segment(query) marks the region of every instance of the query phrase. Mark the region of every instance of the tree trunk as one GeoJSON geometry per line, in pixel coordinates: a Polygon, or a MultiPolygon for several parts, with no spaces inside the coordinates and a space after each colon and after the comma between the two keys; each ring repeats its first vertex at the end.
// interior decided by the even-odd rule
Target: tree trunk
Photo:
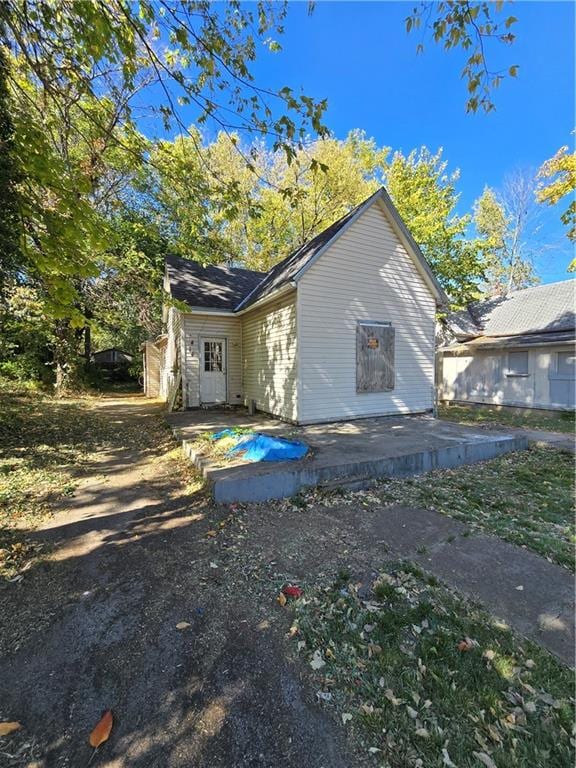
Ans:
{"type": "Polygon", "coordinates": [[[75,350],[74,335],[67,320],[60,320],[56,322],[55,334],[56,340],[54,346],[55,386],[55,397],[63,397],[70,383],[70,375],[73,368],[75,350]]]}
{"type": "Polygon", "coordinates": [[[91,356],[91,329],[89,325],[86,325],[84,329],[84,347],[85,367],[87,368],[90,362],[91,356]]]}

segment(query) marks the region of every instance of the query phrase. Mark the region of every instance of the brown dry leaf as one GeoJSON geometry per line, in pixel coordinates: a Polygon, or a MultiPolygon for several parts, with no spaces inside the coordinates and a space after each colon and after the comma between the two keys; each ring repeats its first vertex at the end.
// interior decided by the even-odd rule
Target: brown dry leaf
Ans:
{"type": "Polygon", "coordinates": [[[22,727],[20,723],[16,721],[11,722],[0,722],[0,736],[4,736],[8,735],[13,732],[20,729],[22,727]]]}
{"type": "Polygon", "coordinates": [[[277,602],[278,602],[280,606],[284,607],[286,605],[287,599],[285,595],[281,592],[280,593],[277,598],[277,602]]]}
{"type": "Polygon", "coordinates": [[[473,752],[474,757],[475,757],[487,768],[497,768],[496,764],[488,754],[484,752],[473,752]]]}
{"type": "Polygon", "coordinates": [[[387,688],[383,695],[395,706],[398,706],[403,703],[403,701],[395,696],[392,690],[387,688]]]}
{"type": "Polygon", "coordinates": [[[191,626],[191,624],[185,621],[181,621],[175,625],[177,630],[182,630],[186,629],[191,626]]]}
{"type": "Polygon", "coordinates": [[[89,738],[89,742],[92,747],[96,749],[109,738],[113,723],[112,710],[106,710],[100,720],[91,733],[89,738]]]}
{"type": "Polygon", "coordinates": [[[475,647],[475,643],[470,637],[466,637],[458,643],[457,647],[458,651],[463,652],[469,652],[475,647]]]}
{"type": "Polygon", "coordinates": [[[206,537],[213,537],[217,536],[217,531],[215,530],[210,530],[206,533],[206,537]]]}

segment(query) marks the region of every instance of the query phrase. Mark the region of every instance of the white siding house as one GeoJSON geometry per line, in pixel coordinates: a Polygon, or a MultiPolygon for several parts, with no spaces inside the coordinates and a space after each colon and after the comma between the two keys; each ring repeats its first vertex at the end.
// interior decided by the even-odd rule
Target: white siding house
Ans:
{"type": "Polygon", "coordinates": [[[298,377],[296,307],[296,291],[292,290],[286,295],[273,302],[258,309],[246,312],[241,318],[242,332],[242,375],[245,405],[252,401],[258,410],[277,415],[289,421],[299,422],[298,401],[298,377]]]}
{"type": "Polygon", "coordinates": [[[440,349],[442,374],[440,384],[440,398],[447,401],[546,409],[573,409],[575,405],[576,375],[575,335],[575,280],[561,282],[527,289],[502,297],[472,304],[466,310],[447,316],[445,324],[451,342],[440,349]]]}
{"type": "Polygon", "coordinates": [[[302,424],[394,414],[423,413],[434,408],[434,329],[436,308],[445,302],[445,296],[383,189],[264,274],[226,267],[205,266],[182,259],[168,260],[165,285],[174,305],[168,311],[168,346],[164,366],[179,368],[162,374],[168,383],[159,391],[167,393],[181,376],[182,406],[188,408],[216,405],[249,405],[289,421],[302,424]]]}
{"type": "Polygon", "coordinates": [[[304,274],[298,286],[299,371],[301,385],[299,419],[302,423],[368,416],[432,410],[434,400],[434,343],[436,300],[403,243],[395,232],[382,207],[376,204],[366,211],[304,274]],[[356,328],[360,321],[391,324],[395,331],[395,385],[393,390],[384,392],[358,392],[356,385],[356,328]]]}

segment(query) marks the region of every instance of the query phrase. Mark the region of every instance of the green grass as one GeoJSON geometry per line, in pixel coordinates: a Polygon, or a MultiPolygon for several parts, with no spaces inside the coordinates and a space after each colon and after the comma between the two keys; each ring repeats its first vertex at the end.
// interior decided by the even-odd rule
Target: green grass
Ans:
{"type": "Polygon", "coordinates": [[[493,460],[449,470],[440,470],[409,479],[391,481],[380,486],[375,492],[384,502],[431,508],[469,524],[473,528],[497,535],[510,542],[527,547],[561,565],[574,571],[574,461],[572,455],[552,448],[534,448],[525,451],[509,454],[493,460]]]}
{"type": "Polygon", "coordinates": [[[465,424],[493,426],[515,427],[545,430],[568,433],[574,433],[575,427],[575,412],[552,412],[547,413],[526,408],[522,411],[510,409],[500,409],[493,407],[481,405],[477,406],[455,405],[440,405],[438,413],[440,418],[465,424]]]}
{"type": "Polygon", "coordinates": [[[23,569],[31,559],[37,556],[41,548],[27,539],[23,531],[34,528],[47,518],[61,500],[74,493],[78,476],[94,452],[111,445],[116,431],[90,410],[88,402],[57,400],[38,391],[22,389],[13,392],[4,388],[0,393],[0,577],[11,578],[23,569]]]}
{"type": "Polygon", "coordinates": [[[483,765],[501,768],[550,766],[568,768],[574,765],[574,755],[570,740],[573,721],[572,676],[569,670],[540,648],[517,637],[477,607],[467,603],[411,565],[393,563],[380,574],[369,600],[359,599],[355,584],[346,584],[341,577],[331,587],[306,590],[307,598],[299,603],[292,633],[297,650],[312,667],[321,702],[337,714],[359,751],[377,766],[435,768],[479,768],[483,765]]]}

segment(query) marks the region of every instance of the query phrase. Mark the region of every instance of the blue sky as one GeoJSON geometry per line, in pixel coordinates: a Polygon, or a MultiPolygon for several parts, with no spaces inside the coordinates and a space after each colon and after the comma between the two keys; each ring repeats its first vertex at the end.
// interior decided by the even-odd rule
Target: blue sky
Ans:
{"type": "MultiPolygon", "coordinates": [[[[470,115],[465,110],[467,91],[460,75],[465,56],[461,51],[446,52],[427,39],[424,54],[416,55],[416,47],[422,38],[421,32],[406,34],[405,18],[417,2],[320,2],[309,16],[306,2],[290,2],[280,53],[270,54],[264,46],[253,69],[258,85],[274,88],[288,85],[313,97],[329,99],[325,123],[341,139],[353,128],[361,128],[379,144],[406,152],[423,144],[434,150],[442,146],[450,168],[461,168],[459,213],[467,212],[486,184],[498,188],[507,173],[523,168],[536,169],[562,145],[573,144],[575,122],[574,29],[575,15],[573,2],[507,2],[502,17],[513,14],[519,19],[513,30],[518,37],[512,46],[493,45],[487,52],[491,69],[502,69],[514,64],[520,65],[517,79],[506,79],[495,94],[496,113],[470,115]]],[[[537,270],[544,283],[567,278],[565,268],[571,257],[571,249],[558,218],[562,208],[543,209],[541,237],[552,247],[536,261],[537,270]]]]}
{"type": "MultiPolygon", "coordinates": [[[[519,64],[518,78],[505,80],[496,94],[496,113],[471,115],[465,112],[466,88],[460,76],[464,55],[458,51],[446,52],[426,39],[424,54],[415,55],[420,33],[406,34],[405,19],[415,2],[318,2],[311,17],[307,13],[307,3],[291,2],[284,35],[280,40],[283,50],[280,54],[262,56],[254,70],[260,80],[271,85],[299,87],[310,96],[328,98],[327,126],[341,139],[353,128],[362,128],[380,144],[405,151],[424,144],[433,150],[442,146],[451,168],[460,167],[461,211],[468,210],[485,185],[498,187],[506,174],[517,168],[537,168],[563,144],[572,144],[575,124],[574,85],[574,4],[570,2],[521,2],[509,4],[505,12],[519,18],[514,30],[518,38],[512,46],[494,46],[489,53],[494,69],[519,64]]],[[[559,247],[538,257],[537,269],[544,283],[565,278],[570,249],[558,219],[560,211],[552,209],[544,215],[546,238],[559,247]]]]}

